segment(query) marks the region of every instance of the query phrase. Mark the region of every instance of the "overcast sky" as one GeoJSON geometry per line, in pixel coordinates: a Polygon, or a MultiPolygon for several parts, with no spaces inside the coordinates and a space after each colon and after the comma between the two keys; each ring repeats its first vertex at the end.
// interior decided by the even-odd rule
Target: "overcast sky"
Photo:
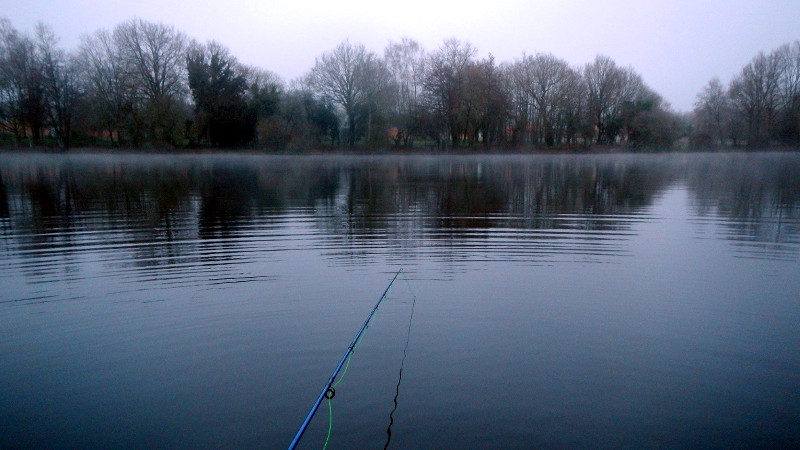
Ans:
{"type": "Polygon", "coordinates": [[[273,71],[288,81],[307,72],[313,66],[315,58],[347,38],[381,54],[389,40],[399,41],[404,35],[417,40],[429,51],[437,49],[446,38],[453,37],[473,43],[483,56],[492,53],[498,62],[513,61],[526,53],[549,52],[577,66],[591,61],[598,53],[612,57],[620,66],[631,66],[678,111],[690,111],[696,95],[714,75],[726,83],[759,51],[767,52],[785,43],[800,39],[800,0],[664,0],[607,0],[585,1],[559,0],[400,0],[393,2],[378,0],[223,0],[215,1],[179,0],[0,0],[0,15],[8,18],[17,29],[31,31],[38,20],[51,25],[66,49],[77,49],[81,35],[137,17],[174,26],[191,37],[203,41],[214,39],[228,47],[241,62],[273,71]]]}

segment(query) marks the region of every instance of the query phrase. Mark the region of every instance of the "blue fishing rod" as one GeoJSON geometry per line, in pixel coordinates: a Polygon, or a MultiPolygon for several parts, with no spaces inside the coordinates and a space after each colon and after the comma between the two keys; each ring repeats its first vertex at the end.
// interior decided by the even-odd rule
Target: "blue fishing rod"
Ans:
{"type": "Polygon", "coordinates": [[[402,267],[394,276],[357,333],[355,337],[319,395],[304,421],[300,427],[291,443],[289,445],[289,450],[295,449],[322,402],[323,398],[332,399],[335,394],[333,383],[350,355],[354,352],[354,349],[358,342],[360,337],[367,327],[371,319],[386,296],[392,285],[402,271],[402,267]]]}

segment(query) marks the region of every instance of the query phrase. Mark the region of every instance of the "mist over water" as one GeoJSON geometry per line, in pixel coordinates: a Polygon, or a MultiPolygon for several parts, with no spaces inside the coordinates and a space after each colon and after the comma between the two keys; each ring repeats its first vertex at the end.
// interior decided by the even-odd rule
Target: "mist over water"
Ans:
{"type": "MultiPolygon", "coordinates": [[[[799,443],[800,383],[800,157],[792,154],[509,156],[433,156],[69,155],[1,154],[0,163],[0,345],[0,447],[286,446],[355,333],[394,273],[402,267],[417,298],[409,344],[405,349],[412,295],[408,285],[398,285],[376,315],[333,402],[332,447],[383,447],[391,415],[391,448],[586,446],[786,446],[799,443]]],[[[320,410],[301,444],[321,448],[328,428],[327,410],[320,410]]]]}

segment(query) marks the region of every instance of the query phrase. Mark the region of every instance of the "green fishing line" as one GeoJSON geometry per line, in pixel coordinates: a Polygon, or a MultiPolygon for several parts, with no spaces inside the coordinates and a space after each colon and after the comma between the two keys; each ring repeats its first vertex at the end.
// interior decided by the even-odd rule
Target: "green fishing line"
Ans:
{"type": "Polygon", "coordinates": [[[324,444],[323,449],[324,450],[326,449],[331,435],[332,425],[332,408],[331,403],[332,405],[331,399],[328,399],[329,419],[329,426],[326,439],[324,444]]]}

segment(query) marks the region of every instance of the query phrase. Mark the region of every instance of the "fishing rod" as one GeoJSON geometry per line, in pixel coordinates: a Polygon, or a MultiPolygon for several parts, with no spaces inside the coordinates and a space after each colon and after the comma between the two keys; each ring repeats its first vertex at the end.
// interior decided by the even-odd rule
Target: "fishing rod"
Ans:
{"type": "Polygon", "coordinates": [[[360,337],[368,325],[371,319],[386,296],[392,285],[402,271],[402,267],[394,276],[388,285],[370,313],[364,323],[358,331],[355,337],[319,395],[304,421],[300,427],[291,443],[289,445],[289,450],[295,449],[318,409],[324,398],[332,399],[335,395],[335,391],[333,384],[338,374],[350,355],[353,353],[354,349],[357,344],[360,337]]]}

